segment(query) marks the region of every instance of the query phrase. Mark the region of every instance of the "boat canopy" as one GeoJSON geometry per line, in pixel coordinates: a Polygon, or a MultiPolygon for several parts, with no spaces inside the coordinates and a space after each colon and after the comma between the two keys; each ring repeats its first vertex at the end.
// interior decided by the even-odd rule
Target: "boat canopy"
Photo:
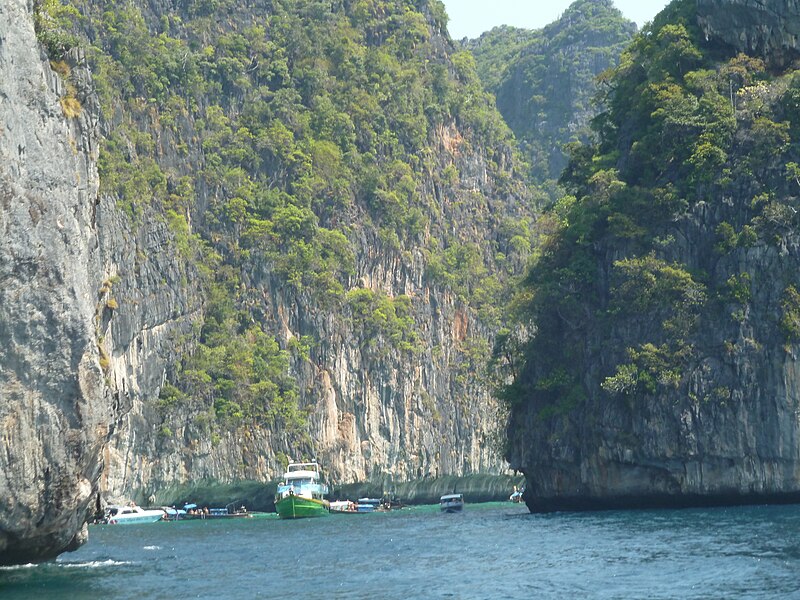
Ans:
{"type": "Polygon", "coordinates": [[[302,471],[312,471],[318,473],[319,471],[319,466],[317,462],[307,462],[303,463],[289,463],[287,467],[287,472],[302,471]]]}
{"type": "Polygon", "coordinates": [[[182,509],[177,509],[173,507],[163,507],[162,510],[168,514],[170,516],[177,516],[184,515],[186,514],[186,510],[182,509]]]}
{"type": "Polygon", "coordinates": [[[292,480],[304,479],[311,480],[315,480],[319,478],[319,473],[312,471],[296,471],[285,473],[284,477],[287,481],[292,480]]]}
{"type": "Polygon", "coordinates": [[[448,494],[450,495],[445,495],[441,496],[440,501],[441,502],[451,500],[460,500],[464,497],[463,496],[462,494],[448,494]]]}
{"type": "Polygon", "coordinates": [[[321,497],[329,491],[325,484],[320,483],[320,470],[317,462],[306,462],[296,463],[290,462],[283,476],[283,481],[278,485],[277,496],[281,497],[291,492],[303,496],[314,497],[318,496],[321,497]]]}

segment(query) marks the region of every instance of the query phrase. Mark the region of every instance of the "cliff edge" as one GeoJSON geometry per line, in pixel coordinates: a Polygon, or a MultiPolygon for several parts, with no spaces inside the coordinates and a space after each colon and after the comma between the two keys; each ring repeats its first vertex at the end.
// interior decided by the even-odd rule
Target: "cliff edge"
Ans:
{"type": "Polygon", "coordinates": [[[31,1],[9,0],[0,5],[0,249],[0,507],[0,564],[43,560],[80,545],[86,538],[85,520],[93,502],[101,469],[101,447],[107,439],[112,418],[111,397],[105,386],[94,325],[100,274],[95,213],[98,186],[95,126],[91,113],[66,99],[72,97],[40,51],[34,28],[31,1]]]}

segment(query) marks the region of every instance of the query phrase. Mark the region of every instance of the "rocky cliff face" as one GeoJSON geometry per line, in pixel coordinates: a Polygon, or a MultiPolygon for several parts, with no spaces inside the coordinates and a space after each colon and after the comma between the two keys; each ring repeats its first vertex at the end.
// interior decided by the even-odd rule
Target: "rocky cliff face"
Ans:
{"type": "Polygon", "coordinates": [[[768,57],[770,61],[777,65],[787,65],[800,55],[800,4],[791,0],[697,0],[698,22],[707,39],[728,45],[738,51],[755,56],[768,57]]]}
{"type": "MultiPolygon", "coordinates": [[[[532,511],[797,500],[800,495],[800,433],[797,350],[799,240],[796,233],[798,131],[797,82],[792,71],[769,77],[761,60],[720,55],[714,39],[691,38],[696,16],[694,2],[675,2],[646,34],[636,39],[615,76],[601,144],[574,156],[566,175],[577,204],[555,211],[565,226],[545,242],[542,261],[529,279],[541,297],[528,306],[538,329],[524,347],[527,361],[508,390],[513,409],[509,437],[509,461],[527,475],[526,500],[532,511]],[[708,151],[719,161],[708,163],[699,159],[708,151]],[[697,117],[690,125],[676,115],[697,117]]],[[[748,33],[768,27],[769,21],[748,24],[748,33]]],[[[706,32],[717,30],[706,20],[706,32]]]]}
{"type": "Polygon", "coordinates": [[[85,519],[103,499],[172,500],[179,485],[275,480],[290,456],[318,457],[333,483],[505,472],[506,462],[494,451],[500,410],[483,378],[504,285],[528,258],[530,210],[507,129],[484,95],[466,55],[457,56],[443,28],[442,4],[390,2],[380,9],[310,3],[302,10],[294,3],[138,3],[74,2],[84,13],[68,37],[69,12],[47,4],[44,41],[55,58],[49,65],[34,32],[32,3],[14,0],[0,7],[0,200],[2,204],[0,335],[3,507],[0,511],[0,563],[46,559],[85,540],[85,519]]]}
{"type": "Polygon", "coordinates": [[[116,207],[113,199],[103,196],[97,207],[97,217],[103,280],[100,287],[101,312],[98,321],[100,344],[105,360],[106,381],[115,394],[115,430],[103,452],[104,467],[101,489],[104,500],[125,500],[135,496],[141,502],[148,496],[138,493],[140,484],[150,476],[152,462],[158,461],[158,450],[151,445],[158,437],[159,415],[152,405],[165,381],[166,376],[190,345],[194,323],[201,319],[201,296],[196,284],[196,274],[178,257],[172,234],[164,221],[154,214],[135,227],[116,207]]]}
{"type": "Polygon", "coordinates": [[[1,153],[3,290],[0,305],[0,414],[3,423],[2,492],[4,500],[0,528],[0,563],[14,563],[45,559],[78,546],[86,539],[86,520],[97,510],[99,490],[132,478],[138,466],[107,442],[126,439],[134,432],[130,422],[142,419],[141,398],[157,396],[168,367],[174,364],[201,306],[191,271],[176,258],[174,235],[160,218],[143,219],[135,227],[108,196],[100,196],[97,163],[103,123],[84,52],[75,48],[58,61],[49,63],[36,38],[32,3],[12,2],[3,5],[0,32],[1,153]]]}
{"type": "Polygon", "coordinates": [[[529,161],[535,181],[557,180],[566,165],[567,159],[566,143],[585,141],[590,137],[589,123],[597,112],[591,101],[597,92],[596,78],[606,70],[616,65],[620,54],[636,32],[636,24],[626,20],[610,0],[601,2],[579,0],[571,4],[558,20],[538,31],[528,31],[505,27],[497,28],[468,43],[468,47],[476,57],[482,80],[496,96],[498,109],[513,131],[529,161]]]}
{"type": "MultiPolygon", "coordinates": [[[[364,481],[409,481],[415,478],[505,472],[507,467],[498,450],[502,413],[482,373],[493,332],[461,297],[430,280],[426,273],[426,256],[419,250],[409,253],[387,249],[373,232],[361,231],[355,272],[347,285],[393,296],[410,297],[414,327],[418,329],[417,348],[399,350],[388,338],[371,339],[363,324],[344,306],[324,306],[313,295],[292,289],[266,265],[254,268],[244,278],[253,298],[253,307],[284,348],[306,337],[315,339],[306,357],[294,356],[290,368],[299,388],[299,405],[309,416],[302,437],[257,423],[240,427],[211,429],[207,422],[208,406],[200,403],[166,411],[157,405],[166,365],[177,358],[169,345],[177,338],[175,328],[155,328],[156,341],[147,341],[152,329],[144,313],[163,306],[167,317],[174,312],[189,317],[191,312],[162,285],[148,296],[136,282],[161,277],[171,269],[157,263],[143,266],[143,275],[126,288],[127,275],[114,288],[114,297],[121,300],[110,325],[109,347],[116,349],[121,338],[124,347],[111,353],[111,372],[118,387],[126,392],[130,408],[108,447],[103,494],[110,500],[134,497],[138,500],[172,501],[176,487],[203,482],[210,484],[277,480],[283,472],[285,456],[314,455],[324,465],[328,479],[337,484],[364,481]],[[131,289],[138,289],[137,301],[131,303],[131,289]]],[[[476,185],[482,196],[492,199],[493,191],[482,156],[458,157],[460,166],[475,177],[463,185],[476,185]]],[[[443,163],[459,154],[460,147],[441,142],[443,163]]],[[[492,212],[508,210],[489,201],[476,209],[488,220],[492,212]]],[[[469,224],[478,237],[486,224],[477,219],[469,224]]],[[[189,320],[173,323],[191,338],[189,320]]],[[[130,273],[133,268],[116,266],[107,273],[130,273]]],[[[461,137],[455,128],[445,135],[461,137]]]]}
{"type": "MultiPolygon", "coordinates": [[[[688,506],[758,502],[795,502],[800,496],[800,420],[798,416],[798,367],[795,351],[787,348],[777,323],[785,290],[791,279],[767,276],[797,268],[797,240],[793,240],[782,250],[757,246],[734,258],[736,271],[750,274],[754,292],[745,322],[735,326],[725,322],[728,313],[710,315],[702,333],[707,336],[686,370],[678,389],[663,389],[655,394],[634,394],[611,398],[599,385],[614,369],[614,361],[595,356],[583,379],[591,391],[579,409],[567,415],[546,418],[539,407],[515,411],[509,441],[511,464],[526,474],[526,500],[532,511],[688,506]]],[[[695,214],[695,220],[673,230],[677,234],[689,234],[692,241],[702,239],[710,223],[708,214],[695,214]]],[[[641,323],[630,323],[630,329],[616,332],[619,337],[639,334],[641,323]]],[[[728,277],[730,264],[720,266],[715,275],[728,277]]],[[[620,351],[607,347],[610,356],[620,351]]]]}
{"type": "MultiPolygon", "coordinates": [[[[92,508],[102,464],[101,449],[111,432],[114,411],[100,365],[95,322],[101,276],[97,215],[97,117],[87,110],[72,118],[62,103],[67,93],[61,79],[51,70],[34,34],[31,2],[11,0],[0,5],[0,257],[0,494],[0,564],[42,560],[79,545],[86,536],[85,521],[92,508]]],[[[80,69],[78,57],[73,55],[73,65],[80,69]]]]}
{"type": "MultiPolygon", "coordinates": [[[[482,374],[497,323],[480,312],[470,289],[506,276],[521,266],[528,251],[507,246],[515,226],[532,216],[507,135],[479,132],[474,118],[449,116],[426,123],[414,192],[426,226],[416,239],[394,239],[378,227],[381,218],[358,195],[338,212],[316,211],[320,226],[343,229],[352,252],[352,271],[338,276],[343,292],[327,293],[291,282],[276,265],[282,258],[258,256],[254,247],[243,260],[241,237],[230,236],[222,208],[240,191],[209,183],[209,105],[216,103],[232,125],[242,110],[241,90],[214,92],[198,99],[188,111],[171,112],[171,102],[132,96],[115,97],[106,109],[108,139],[124,131],[132,161],[153,160],[168,181],[166,194],[153,198],[143,217],[126,220],[112,205],[130,200],[104,192],[98,214],[104,225],[100,235],[105,283],[103,301],[115,300],[102,322],[103,343],[108,353],[108,379],[119,395],[122,415],[105,453],[103,495],[107,500],[173,501],[184,486],[276,481],[282,474],[287,457],[317,457],[333,484],[371,481],[403,482],[423,477],[506,472],[507,465],[497,450],[502,411],[482,374]],[[219,387],[204,397],[185,378],[192,355],[203,340],[209,303],[195,259],[178,252],[167,213],[169,197],[182,177],[192,180],[192,200],[184,209],[189,229],[221,254],[224,268],[234,270],[237,283],[232,298],[247,321],[272,337],[286,360],[289,385],[297,392],[290,408],[302,424],[283,416],[224,417],[219,387]],[[431,274],[432,255],[450,246],[474,252],[474,282],[459,287],[431,274]],[[404,332],[388,329],[385,310],[400,311],[408,301],[404,332]],[[168,382],[186,391],[177,403],[163,397],[168,382]],[[140,146],[128,129],[131,125],[155,144],[140,146]],[[355,300],[369,297],[363,309],[355,300]]],[[[127,19],[157,31],[166,22],[183,23],[168,30],[174,44],[194,48],[191,28],[199,22],[194,12],[164,3],[133,3],[127,19]]],[[[424,10],[427,45],[419,47],[455,86],[452,43],[436,26],[435,7],[424,10]]],[[[280,7],[239,6],[212,36],[250,35],[248,27],[273,19],[280,7]]],[[[253,172],[252,178],[274,179],[271,186],[293,193],[298,184],[281,182],[280,165],[253,172]]],[[[345,9],[327,7],[319,23],[341,18],[345,9]]],[[[96,16],[94,3],[80,3],[85,13],[96,16]]],[[[255,58],[247,73],[262,78],[255,58]]],[[[503,128],[493,110],[489,127],[503,128]]],[[[379,33],[371,52],[384,51],[379,33]]],[[[379,156],[383,170],[390,170],[386,157],[379,156]]],[[[297,64],[304,64],[299,50],[293,49],[297,64]]],[[[391,24],[396,18],[388,12],[382,16],[391,24]]],[[[99,35],[89,22],[88,35],[99,35]]],[[[380,83],[376,93],[389,93],[380,83]]],[[[355,128],[355,138],[368,135],[355,128]]]]}

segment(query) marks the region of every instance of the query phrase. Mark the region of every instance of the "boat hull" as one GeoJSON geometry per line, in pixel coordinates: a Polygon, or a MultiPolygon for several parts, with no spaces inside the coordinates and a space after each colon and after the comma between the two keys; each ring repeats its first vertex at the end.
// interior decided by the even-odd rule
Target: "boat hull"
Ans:
{"type": "Polygon", "coordinates": [[[135,524],[152,523],[157,522],[163,519],[163,513],[157,513],[149,511],[145,511],[152,514],[132,515],[123,515],[112,517],[108,520],[108,524],[135,524]]]}
{"type": "Polygon", "coordinates": [[[329,514],[325,501],[294,495],[290,495],[275,502],[276,511],[279,517],[285,519],[307,518],[324,516],[329,514]]]}

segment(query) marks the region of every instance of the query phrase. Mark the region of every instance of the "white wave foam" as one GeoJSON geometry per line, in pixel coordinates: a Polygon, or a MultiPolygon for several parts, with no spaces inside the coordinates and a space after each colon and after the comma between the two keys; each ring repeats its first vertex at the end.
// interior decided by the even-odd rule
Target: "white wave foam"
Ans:
{"type": "Polygon", "coordinates": [[[151,545],[149,546],[145,546],[144,545],[143,550],[159,550],[162,548],[159,546],[155,545],[151,545]]]}
{"type": "Polygon", "coordinates": [[[12,571],[26,569],[34,568],[40,565],[33,563],[28,563],[26,564],[16,565],[0,566],[0,571],[12,571]]]}
{"type": "Polygon", "coordinates": [[[81,562],[59,562],[58,565],[64,568],[79,568],[92,569],[113,566],[120,566],[133,564],[132,562],[124,561],[118,561],[111,559],[106,559],[108,560],[81,562]]]}

